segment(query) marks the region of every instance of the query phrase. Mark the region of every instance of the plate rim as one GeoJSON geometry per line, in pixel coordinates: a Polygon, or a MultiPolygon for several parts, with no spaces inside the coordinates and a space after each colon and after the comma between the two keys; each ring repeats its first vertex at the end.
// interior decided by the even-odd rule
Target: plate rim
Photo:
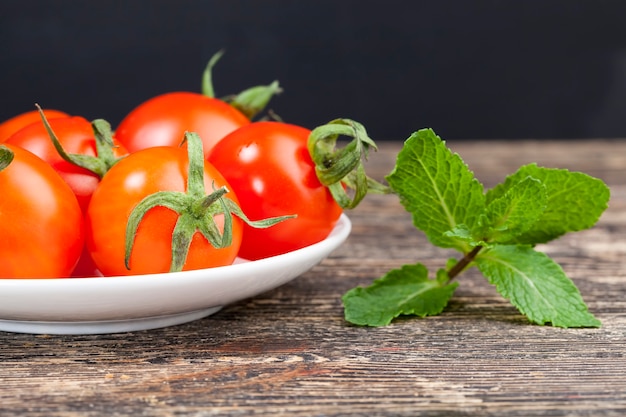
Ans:
{"type": "Polygon", "coordinates": [[[288,253],[253,261],[245,261],[231,265],[197,270],[158,274],[150,274],[127,276],[68,278],[38,278],[22,279],[0,278],[0,316],[0,330],[25,333],[78,334],[110,333],[162,327],[182,323],[212,314],[228,304],[252,297],[280,286],[294,279],[325,259],[347,239],[352,229],[352,224],[348,216],[342,213],[331,233],[322,241],[288,253]],[[98,312],[115,309],[110,300],[117,294],[121,303],[134,301],[133,295],[144,291],[155,293],[143,300],[144,304],[136,308],[126,305],[118,311],[113,311],[107,315],[98,312]],[[71,319],[71,312],[77,309],[81,301],[73,298],[87,293],[86,301],[92,301],[101,295],[100,305],[92,306],[85,304],[86,311],[75,315],[76,319],[71,319]],[[211,294],[198,293],[233,281],[232,286],[211,294]],[[157,295],[178,289],[162,306],[157,295]],[[42,304],[30,312],[27,308],[38,300],[42,304]],[[265,281],[254,281],[254,276],[271,276],[265,281]],[[56,301],[61,307],[52,311],[48,307],[56,301]],[[24,303],[24,307],[15,308],[19,302],[24,303]],[[64,307],[63,300],[71,304],[64,307]],[[150,314],[142,314],[142,308],[150,314]],[[188,301],[188,307],[184,306],[184,301],[188,301]],[[10,299],[9,304],[1,301],[10,299]],[[126,290],[130,294],[122,294],[126,290]]]}

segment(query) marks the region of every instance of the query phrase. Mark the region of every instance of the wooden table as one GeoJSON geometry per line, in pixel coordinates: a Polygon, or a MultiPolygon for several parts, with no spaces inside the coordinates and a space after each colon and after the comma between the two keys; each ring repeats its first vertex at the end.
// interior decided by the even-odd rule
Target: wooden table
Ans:
{"type": "MultiPolygon", "coordinates": [[[[426,319],[402,319],[385,328],[362,328],[346,324],[340,296],[351,287],[368,284],[392,268],[418,261],[436,269],[451,253],[431,248],[394,196],[373,196],[350,214],[354,230],[345,244],[314,269],[282,287],[228,307],[213,316],[187,324],[144,332],[85,336],[56,336],[0,333],[0,415],[41,416],[257,416],[452,416],[469,415],[524,416],[544,415],[557,416],[626,415],[626,141],[593,140],[589,141],[448,142],[453,150],[459,152],[482,182],[491,187],[522,165],[529,162],[587,172],[606,181],[613,191],[610,206],[595,228],[567,236],[548,245],[545,249],[577,284],[591,311],[604,323],[601,329],[564,329],[531,325],[473,269],[459,278],[460,286],[444,314],[426,319]]],[[[379,179],[390,170],[401,143],[383,143],[368,165],[370,174],[379,179]]]]}

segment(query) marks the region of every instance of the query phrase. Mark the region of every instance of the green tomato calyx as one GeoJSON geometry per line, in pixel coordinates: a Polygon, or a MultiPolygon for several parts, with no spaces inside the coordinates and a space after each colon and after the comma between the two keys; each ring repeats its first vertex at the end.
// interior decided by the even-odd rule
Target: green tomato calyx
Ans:
{"type": "MultiPolygon", "coordinates": [[[[279,84],[276,80],[267,85],[259,85],[248,88],[239,93],[226,96],[220,99],[227,103],[245,115],[248,119],[253,120],[265,109],[272,98],[283,91],[279,84]]],[[[224,50],[220,50],[211,57],[203,73],[202,80],[202,94],[211,98],[216,98],[215,88],[214,90],[212,70],[224,53],[224,50]]]]}
{"type": "Polygon", "coordinates": [[[113,150],[116,146],[113,141],[113,136],[111,127],[109,123],[102,119],[97,119],[91,122],[91,124],[94,134],[96,146],[96,152],[97,156],[93,156],[81,154],[70,154],[65,151],[58,138],[52,129],[40,106],[36,104],[38,110],[45,128],[55,148],[61,157],[67,162],[85,169],[95,174],[101,179],[107,171],[121,159],[115,156],[113,150]]]}
{"type": "Polygon", "coordinates": [[[224,248],[232,245],[233,214],[252,227],[261,228],[268,227],[295,216],[283,216],[254,221],[249,220],[235,202],[224,196],[230,191],[223,187],[216,189],[207,195],[205,191],[204,180],[204,156],[201,138],[195,133],[187,132],[183,143],[187,142],[187,149],[189,161],[188,167],[187,192],[169,191],[160,191],[145,197],[134,207],[127,222],[125,240],[125,267],[130,270],[130,259],[137,231],[140,223],[148,211],[157,206],[166,207],[178,213],[178,217],[172,236],[172,260],[170,266],[170,272],[182,271],[195,233],[199,232],[216,248],[224,248]],[[217,217],[223,217],[223,227],[221,232],[215,219],[217,217]]]}
{"type": "Polygon", "coordinates": [[[368,193],[387,194],[392,192],[390,188],[374,180],[366,175],[363,163],[368,157],[370,149],[378,150],[376,144],[368,135],[363,125],[350,119],[336,119],[312,130],[308,140],[308,149],[315,166],[316,173],[321,183],[327,187],[339,205],[345,209],[351,209],[357,206],[368,193]],[[345,147],[337,149],[336,144],[341,135],[354,138],[345,147]],[[352,190],[351,197],[346,190],[352,190]]]}
{"type": "Polygon", "coordinates": [[[6,146],[2,145],[0,145],[0,172],[2,171],[10,165],[14,158],[14,154],[13,151],[6,146]]]}

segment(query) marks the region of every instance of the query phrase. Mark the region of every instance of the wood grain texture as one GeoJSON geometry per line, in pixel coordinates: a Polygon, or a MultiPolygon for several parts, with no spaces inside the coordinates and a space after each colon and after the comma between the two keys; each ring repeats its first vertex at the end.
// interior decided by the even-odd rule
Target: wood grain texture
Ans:
{"type": "MultiPolygon", "coordinates": [[[[611,205],[595,228],[566,236],[541,248],[557,260],[578,286],[591,311],[604,323],[601,329],[562,329],[531,325],[473,269],[463,274],[452,302],[442,315],[425,319],[402,319],[385,328],[362,328],[349,325],[344,320],[340,296],[355,285],[365,285],[402,263],[421,261],[431,268],[439,268],[452,253],[429,246],[394,196],[372,196],[350,214],[354,230],[345,244],[317,267],[280,288],[230,306],[211,317],[183,325],[143,332],[90,336],[55,336],[0,333],[0,416],[223,416],[623,416],[626,410],[626,141],[594,141],[455,142],[447,144],[462,156],[479,179],[490,187],[527,162],[587,172],[606,181],[612,189],[611,205]]],[[[400,143],[382,143],[380,151],[372,156],[369,166],[370,175],[380,178],[392,168],[400,143]]]]}

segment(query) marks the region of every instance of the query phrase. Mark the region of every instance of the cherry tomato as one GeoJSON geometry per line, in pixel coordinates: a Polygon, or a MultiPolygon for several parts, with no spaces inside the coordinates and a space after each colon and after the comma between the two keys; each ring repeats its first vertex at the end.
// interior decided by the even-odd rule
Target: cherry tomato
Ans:
{"type": "MultiPolygon", "coordinates": [[[[37,123],[42,124],[40,115],[37,109],[32,111],[29,111],[13,117],[0,123],[0,143],[2,143],[8,139],[12,135],[16,132],[32,123],[37,123]]],[[[67,113],[58,110],[46,109],[44,113],[48,120],[61,117],[69,117],[67,113]]]]}
{"type": "Polygon", "coordinates": [[[201,137],[205,154],[224,136],[242,126],[249,124],[250,120],[240,112],[228,104],[218,99],[212,98],[199,93],[187,92],[173,92],[154,97],[144,102],[130,112],[121,122],[116,130],[116,138],[131,152],[155,146],[178,146],[186,131],[195,132],[201,137]]]}
{"type": "MultiPolygon", "coordinates": [[[[39,121],[32,123],[12,135],[6,142],[31,151],[52,166],[68,184],[76,196],[83,212],[86,212],[92,194],[100,180],[100,175],[65,160],[61,156],[54,146],[49,134],[41,120],[41,116],[38,113],[39,121]]],[[[68,116],[51,119],[46,118],[64,150],[68,153],[96,157],[97,151],[96,140],[92,124],[85,119],[77,116],[72,117],[68,116]]],[[[72,277],[86,277],[100,275],[94,263],[85,247],[77,265],[72,273],[72,277]]],[[[113,157],[120,157],[127,154],[126,150],[115,141],[112,151],[113,157]]]]}
{"type": "MultiPolygon", "coordinates": [[[[44,125],[40,118],[40,123],[33,123],[21,129],[8,138],[5,143],[15,145],[28,150],[41,158],[53,167],[68,184],[75,194],[81,207],[85,212],[92,194],[101,178],[95,173],[64,160],[56,149],[44,125]]],[[[47,120],[50,126],[54,132],[66,153],[96,156],[96,141],[91,123],[82,117],[74,116],[47,120]]],[[[116,156],[120,157],[128,153],[124,147],[117,144],[112,150],[116,156]]]]}
{"type": "Polygon", "coordinates": [[[0,277],[7,278],[48,278],[69,277],[76,264],[83,248],[84,234],[83,216],[77,200],[71,189],[63,180],[48,164],[32,153],[13,145],[0,145],[0,151],[6,156],[8,149],[13,153],[13,160],[0,171],[0,189],[2,193],[0,204],[0,277]]]}
{"type": "Polygon", "coordinates": [[[297,218],[288,220],[267,229],[256,229],[244,225],[243,239],[239,257],[254,260],[292,251],[320,241],[327,237],[335,225],[342,211],[327,188],[320,183],[307,147],[307,141],[310,131],[302,127],[278,122],[256,122],[239,129],[228,135],[215,145],[207,158],[224,176],[239,199],[241,209],[252,220],[284,215],[296,214],[297,218]]]}
{"type": "MultiPolygon", "coordinates": [[[[120,161],[109,170],[94,193],[87,212],[87,246],[98,268],[104,276],[158,273],[169,272],[172,262],[172,238],[175,225],[181,215],[168,207],[157,206],[147,211],[138,226],[129,260],[129,269],[125,264],[125,244],[127,223],[135,207],[146,197],[162,191],[186,192],[187,188],[189,161],[186,147],[165,147],[161,146],[135,152],[120,161]]],[[[235,259],[241,242],[242,222],[239,218],[232,218],[232,244],[223,248],[215,248],[199,231],[194,233],[182,270],[188,270],[230,265],[235,259]]],[[[204,176],[202,181],[205,190],[210,191],[224,186],[231,189],[221,174],[210,163],[204,163],[204,176]]],[[[214,218],[217,229],[224,230],[224,214],[216,214],[214,218]]],[[[230,191],[226,196],[237,203],[235,195],[230,191]]],[[[199,148],[199,159],[203,164],[203,151],[199,148]]]]}

